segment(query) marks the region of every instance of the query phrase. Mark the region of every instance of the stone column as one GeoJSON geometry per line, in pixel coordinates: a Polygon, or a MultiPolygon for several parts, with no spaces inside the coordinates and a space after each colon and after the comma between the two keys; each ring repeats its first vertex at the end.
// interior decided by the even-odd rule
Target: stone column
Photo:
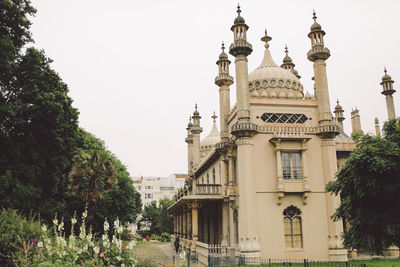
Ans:
{"type": "Polygon", "coordinates": [[[375,118],[375,126],[376,136],[380,136],[380,127],[378,118],[375,118]]]}
{"type": "Polygon", "coordinates": [[[229,245],[232,249],[235,245],[234,226],[233,211],[234,203],[235,202],[231,201],[228,203],[229,221],[229,245]]]}
{"type": "MultiPolygon", "coordinates": [[[[335,196],[329,193],[330,192],[325,192],[327,211],[326,215],[328,219],[328,243],[330,258],[331,261],[347,261],[347,250],[343,247],[341,237],[343,230],[343,225],[341,220],[335,222],[330,218],[334,213],[340,204],[340,200],[339,196],[335,196]]],[[[323,170],[325,184],[335,179],[335,175],[337,171],[336,146],[334,139],[323,139],[321,148],[322,152],[323,170]]]]}
{"type": "Polygon", "coordinates": [[[361,126],[359,111],[357,108],[356,109],[351,111],[351,117],[352,131],[352,135],[355,134],[362,134],[363,132],[361,126]]]}
{"type": "Polygon", "coordinates": [[[332,116],[330,108],[330,104],[328,86],[325,60],[321,59],[314,60],[313,68],[314,67],[315,86],[319,112],[319,121],[321,125],[329,124],[332,119],[332,116]]]}
{"type": "Polygon", "coordinates": [[[198,210],[200,207],[199,202],[195,201],[191,203],[190,202],[191,214],[192,238],[192,245],[191,249],[193,253],[196,249],[196,241],[198,241],[199,232],[198,231],[199,228],[198,227],[199,222],[198,221],[198,210]]]}
{"type": "Polygon", "coordinates": [[[221,157],[221,182],[223,190],[224,195],[227,195],[228,191],[227,193],[229,183],[228,178],[227,163],[227,159],[225,155],[221,157]]]}
{"type": "Polygon", "coordinates": [[[188,228],[187,233],[188,239],[191,239],[192,235],[192,218],[191,205],[190,205],[188,210],[187,213],[187,230],[188,228]]]}
{"type": "Polygon", "coordinates": [[[229,198],[227,197],[225,197],[223,202],[222,205],[222,237],[221,244],[222,246],[226,246],[228,245],[229,227],[229,198]]]}
{"type": "Polygon", "coordinates": [[[386,101],[388,116],[389,121],[390,119],[394,119],[396,117],[395,112],[393,97],[392,95],[386,95],[386,101]]]}
{"type": "Polygon", "coordinates": [[[183,218],[183,235],[186,239],[187,235],[187,220],[186,209],[184,209],[182,214],[183,218]]]}
{"type": "Polygon", "coordinates": [[[256,224],[257,218],[255,203],[256,205],[254,182],[254,177],[252,165],[253,145],[253,140],[249,137],[243,137],[237,140],[237,148],[238,158],[237,163],[238,173],[239,205],[239,243],[241,252],[245,254],[245,257],[254,258],[260,258],[260,250],[259,239],[257,235],[256,224]]]}
{"type": "Polygon", "coordinates": [[[235,175],[234,170],[234,157],[232,153],[228,154],[229,164],[228,163],[229,167],[228,174],[229,184],[230,190],[232,190],[234,185],[234,179],[235,175]]]}

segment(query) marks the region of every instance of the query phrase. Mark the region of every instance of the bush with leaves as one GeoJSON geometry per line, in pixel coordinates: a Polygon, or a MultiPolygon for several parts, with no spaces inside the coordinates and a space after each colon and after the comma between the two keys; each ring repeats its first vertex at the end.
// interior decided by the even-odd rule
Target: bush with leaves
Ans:
{"type": "Polygon", "coordinates": [[[38,245],[39,240],[43,234],[41,227],[40,222],[33,217],[27,219],[15,210],[5,209],[0,210],[0,266],[13,266],[14,261],[13,258],[18,256],[27,266],[29,263],[29,259],[34,257],[37,253],[38,245]]]}

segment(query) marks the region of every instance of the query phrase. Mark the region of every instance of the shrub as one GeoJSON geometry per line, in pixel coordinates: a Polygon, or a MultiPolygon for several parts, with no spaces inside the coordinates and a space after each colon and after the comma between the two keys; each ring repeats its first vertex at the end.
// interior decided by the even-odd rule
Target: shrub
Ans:
{"type": "Polygon", "coordinates": [[[0,212],[0,266],[13,266],[13,258],[17,257],[24,261],[26,266],[32,261],[33,257],[36,257],[38,252],[38,243],[43,234],[40,223],[34,216],[30,218],[26,218],[19,214],[16,210],[6,209],[2,209],[0,212]]]}
{"type": "Polygon", "coordinates": [[[169,233],[163,232],[161,235],[161,241],[164,241],[164,239],[168,242],[170,242],[171,238],[169,233]]]}
{"type": "Polygon", "coordinates": [[[150,240],[160,240],[160,236],[154,234],[150,236],[150,240]]]}

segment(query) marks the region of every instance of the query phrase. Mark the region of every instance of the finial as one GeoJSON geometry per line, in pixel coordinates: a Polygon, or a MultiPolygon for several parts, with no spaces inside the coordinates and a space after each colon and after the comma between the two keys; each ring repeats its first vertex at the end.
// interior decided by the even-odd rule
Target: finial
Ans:
{"type": "Polygon", "coordinates": [[[384,70],[385,76],[387,74],[387,70],[385,66],[384,68],[384,70]]]}
{"type": "Polygon", "coordinates": [[[288,54],[288,48],[286,44],[285,46],[285,52],[287,56],[288,54]]]}
{"type": "Polygon", "coordinates": [[[222,44],[221,48],[224,53],[225,45],[224,47],[224,42],[222,40],[222,44]]]}
{"type": "Polygon", "coordinates": [[[267,31],[265,28],[265,35],[261,38],[262,39],[260,40],[265,42],[265,48],[268,48],[269,46],[268,42],[272,40],[272,39],[271,37],[267,35],[267,31]]]}
{"type": "Polygon", "coordinates": [[[216,117],[215,112],[214,110],[213,116],[210,117],[212,118],[214,123],[216,122],[217,115],[216,117]]]}
{"type": "Polygon", "coordinates": [[[197,103],[195,103],[195,110],[197,110],[197,103]]]}
{"type": "Polygon", "coordinates": [[[189,123],[190,123],[192,118],[190,114],[189,117],[189,123]]]}
{"type": "Polygon", "coordinates": [[[239,17],[240,15],[241,11],[239,3],[238,2],[237,11],[239,17]]]}
{"type": "Polygon", "coordinates": [[[337,104],[339,104],[339,100],[337,98],[337,104]]]}
{"type": "Polygon", "coordinates": [[[317,18],[315,10],[313,10],[313,17],[315,23],[317,18]]]}

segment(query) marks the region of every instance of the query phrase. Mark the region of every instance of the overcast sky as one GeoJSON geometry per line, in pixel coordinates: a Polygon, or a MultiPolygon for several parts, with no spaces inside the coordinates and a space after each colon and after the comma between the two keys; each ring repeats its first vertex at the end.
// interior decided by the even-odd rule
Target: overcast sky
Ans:
{"type": "MultiPolygon", "coordinates": [[[[228,45],[234,40],[230,28],[236,15],[237,1],[226,0],[178,1],[158,1],[44,0],[32,0],[38,11],[31,27],[36,48],[44,49],[47,55],[55,61],[51,64],[69,86],[74,107],[80,110],[80,126],[104,140],[108,148],[127,165],[132,176],[166,176],[172,173],[187,172],[186,125],[197,101],[202,118],[203,138],[209,133],[212,125],[211,115],[214,110],[219,114],[218,87],[213,83],[217,72],[216,60],[220,52],[220,44],[223,39],[228,45]]],[[[260,40],[266,27],[271,38],[270,49],[276,63],[281,65],[284,54],[284,45],[288,45],[290,55],[295,63],[305,90],[312,93],[312,63],[307,60],[306,54],[310,48],[310,41],[307,36],[312,22],[312,9],[316,10],[319,23],[325,31],[325,44],[332,53],[327,62],[328,82],[332,111],[338,98],[345,111],[345,132],[351,133],[350,110],[356,106],[360,111],[362,127],[365,132],[374,132],[374,118],[378,117],[381,123],[387,119],[386,105],[380,84],[384,66],[395,81],[395,89],[400,90],[400,17],[400,0],[384,0],[284,1],[241,1],[242,15],[249,26],[248,40],[253,46],[254,51],[249,57],[249,71],[255,69],[261,62],[264,49],[260,40]]],[[[394,94],[395,111],[400,115],[400,91],[394,94]]],[[[231,88],[231,104],[235,103],[235,84],[231,88]]],[[[234,73],[234,63],[229,70],[234,73]]]]}

